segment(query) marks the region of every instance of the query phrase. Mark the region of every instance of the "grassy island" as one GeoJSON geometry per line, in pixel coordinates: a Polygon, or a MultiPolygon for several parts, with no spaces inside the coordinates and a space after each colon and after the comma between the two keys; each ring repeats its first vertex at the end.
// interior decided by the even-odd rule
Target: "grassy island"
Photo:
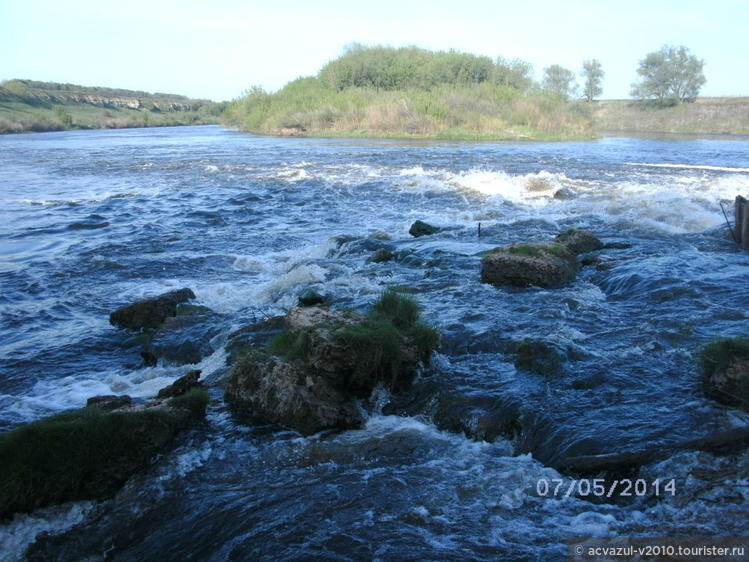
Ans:
{"type": "Polygon", "coordinates": [[[414,47],[396,48],[353,45],[341,57],[326,64],[316,76],[297,78],[275,93],[269,93],[256,86],[229,104],[222,116],[222,123],[247,131],[286,136],[424,138],[478,140],[507,139],[562,140],[594,137],[590,104],[570,101],[540,90],[531,77],[531,66],[523,61],[498,59],[456,52],[434,52],[414,47]]]}

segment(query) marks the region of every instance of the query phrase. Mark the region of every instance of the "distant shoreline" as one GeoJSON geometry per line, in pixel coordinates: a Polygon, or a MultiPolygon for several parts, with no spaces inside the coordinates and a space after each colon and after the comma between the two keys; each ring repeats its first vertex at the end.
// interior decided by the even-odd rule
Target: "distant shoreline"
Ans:
{"type": "Polygon", "coordinates": [[[0,84],[0,133],[50,132],[67,130],[112,129],[209,124],[218,123],[219,115],[227,105],[205,100],[197,100],[170,94],[158,94],[120,89],[104,88],[28,80],[11,80],[0,84]]]}

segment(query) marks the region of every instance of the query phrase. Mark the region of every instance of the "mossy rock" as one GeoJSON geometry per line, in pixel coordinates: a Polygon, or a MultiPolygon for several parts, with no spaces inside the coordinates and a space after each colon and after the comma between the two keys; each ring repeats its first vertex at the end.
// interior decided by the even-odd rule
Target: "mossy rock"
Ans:
{"type": "Polygon", "coordinates": [[[208,398],[205,389],[195,388],[181,396],[154,406],[107,411],[95,406],[65,412],[20,427],[0,435],[0,518],[6,518],[17,512],[28,512],[43,506],[71,501],[102,498],[113,494],[132,474],[148,465],[155,454],[165,448],[178,432],[204,416],[208,398]]]}
{"type": "Polygon", "coordinates": [[[586,230],[570,229],[556,237],[555,241],[560,244],[564,245],[570,252],[577,255],[594,251],[604,248],[604,244],[595,236],[586,230]]]}
{"type": "Polygon", "coordinates": [[[706,394],[717,401],[727,405],[749,411],[749,339],[743,338],[734,338],[716,341],[704,347],[699,355],[699,363],[706,394]]]}
{"type": "Polygon", "coordinates": [[[417,373],[420,363],[427,363],[431,354],[439,343],[439,334],[435,329],[420,322],[418,304],[409,298],[388,290],[364,317],[352,311],[331,311],[324,308],[294,308],[286,315],[286,328],[269,342],[265,349],[247,353],[235,366],[227,383],[226,398],[235,411],[290,427],[304,433],[312,433],[323,429],[360,427],[362,418],[355,405],[355,399],[369,396],[378,384],[397,392],[407,388],[417,373]]]}
{"type": "Polygon", "coordinates": [[[523,287],[530,286],[553,287],[571,282],[575,277],[579,269],[579,264],[575,255],[568,250],[564,245],[551,242],[533,242],[531,243],[514,244],[496,248],[485,254],[482,260],[482,269],[481,276],[482,282],[498,286],[506,285],[523,287]]]}

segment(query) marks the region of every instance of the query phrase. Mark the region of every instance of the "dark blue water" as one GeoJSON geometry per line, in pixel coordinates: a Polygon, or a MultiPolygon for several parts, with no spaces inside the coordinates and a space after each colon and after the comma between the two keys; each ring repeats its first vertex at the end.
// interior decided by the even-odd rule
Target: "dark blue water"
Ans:
{"type": "Polygon", "coordinates": [[[216,384],[205,424],[179,438],[177,448],[105,503],[84,502],[40,511],[0,527],[0,541],[12,559],[42,530],[69,531],[45,543],[44,556],[59,558],[248,560],[269,557],[550,560],[563,557],[567,535],[740,535],[744,530],[747,496],[747,458],[685,452],[642,469],[648,480],[675,478],[676,496],[597,504],[581,498],[537,497],[537,480],[561,477],[555,469],[571,456],[638,450],[748,424],[747,416],[706,399],[702,393],[694,358],[700,347],[716,337],[749,336],[749,256],[726,239],[720,206],[749,191],[749,140],[606,139],[583,143],[451,143],[263,138],[210,127],[188,128],[72,132],[0,137],[0,429],[80,405],[91,395],[118,393],[146,397],[196,366],[162,362],[146,368],[124,334],[107,324],[109,311],[136,299],[187,285],[216,314],[201,367],[204,378],[216,384]],[[386,287],[408,287],[422,306],[425,318],[441,330],[444,342],[423,377],[406,397],[375,396],[366,404],[371,416],[365,429],[304,438],[276,427],[246,427],[232,418],[221,401],[228,333],[256,320],[283,313],[309,285],[332,295],[335,305],[366,309],[386,287]],[[602,265],[584,268],[574,283],[559,289],[498,289],[480,283],[480,251],[511,242],[548,239],[565,229],[582,227],[626,248],[601,251],[602,265]],[[551,379],[514,368],[514,349],[525,338],[539,339],[566,353],[561,373],[551,379]],[[491,431],[486,422],[509,413],[520,427],[511,441],[491,431]],[[444,227],[439,235],[414,240],[407,231],[416,218],[444,227]],[[399,259],[379,264],[366,261],[388,235],[399,259]]]}

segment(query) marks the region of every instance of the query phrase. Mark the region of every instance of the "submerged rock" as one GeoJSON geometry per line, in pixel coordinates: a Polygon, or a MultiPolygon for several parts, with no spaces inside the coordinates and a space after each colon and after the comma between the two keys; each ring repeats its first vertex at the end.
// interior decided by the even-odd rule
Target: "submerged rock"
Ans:
{"type": "Polygon", "coordinates": [[[571,229],[557,236],[555,241],[567,247],[570,252],[577,255],[594,251],[604,248],[604,244],[599,239],[589,232],[584,230],[571,229]]]}
{"type": "Polygon", "coordinates": [[[414,301],[393,293],[386,293],[366,316],[349,311],[338,312],[320,308],[295,308],[290,310],[285,319],[286,328],[263,349],[249,350],[235,366],[226,387],[226,400],[237,410],[253,417],[281,424],[307,434],[330,428],[355,428],[361,425],[363,418],[355,403],[355,399],[367,397],[378,384],[398,392],[407,387],[416,375],[420,362],[426,362],[438,343],[438,335],[434,330],[418,322],[418,309],[414,301]]]}
{"type": "Polygon", "coordinates": [[[157,453],[165,448],[176,434],[204,416],[208,393],[203,389],[194,389],[181,396],[165,400],[154,400],[145,405],[125,405],[110,410],[113,400],[95,398],[92,404],[80,409],[65,412],[20,427],[0,435],[0,514],[0,518],[8,517],[17,512],[28,512],[43,506],[87,499],[96,499],[111,495],[134,473],[149,464],[157,453]]]}
{"type": "Polygon", "coordinates": [[[417,237],[429,235],[439,232],[439,228],[424,222],[420,220],[416,220],[410,227],[409,232],[412,236],[417,237]]]}
{"type": "Polygon", "coordinates": [[[375,263],[381,263],[393,260],[395,256],[391,250],[386,248],[382,248],[374,253],[367,261],[375,263]]]}
{"type": "Polygon", "coordinates": [[[529,371],[546,376],[553,376],[560,373],[566,356],[562,353],[553,345],[541,340],[529,339],[525,339],[518,345],[516,357],[514,364],[516,368],[529,371]]]}
{"type": "Polygon", "coordinates": [[[554,191],[553,198],[559,200],[565,200],[574,198],[577,195],[572,190],[566,187],[562,187],[554,191]]]}
{"type": "Polygon", "coordinates": [[[738,427],[727,430],[713,433],[700,438],[649,447],[636,451],[595,455],[581,455],[567,458],[559,469],[564,472],[583,476],[596,474],[621,475],[630,475],[638,470],[641,466],[665,459],[679,451],[688,450],[708,451],[717,454],[729,454],[744,450],[749,444],[749,427],[738,427]]]}
{"type": "Polygon", "coordinates": [[[221,332],[221,326],[216,320],[216,316],[209,310],[202,307],[192,310],[193,314],[182,314],[179,306],[177,316],[166,318],[159,328],[154,333],[149,333],[149,337],[142,346],[141,355],[147,365],[155,365],[158,359],[173,364],[193,364],[198,363],[206,356],[211,354],[215,349],[211,342],[216,335],[221,332]]]}
{"type": "Polygon", "coordinates": [[[525,287],[532,285],[544,287],[552,287],[571,282],[579,269],[579,264],[576,257],[565,245],[551,242],[534,242],[523,244],[514,244],[496,248],[488,252],[483,258],[481,277],[482,282],[497,286],[508,285],[525,287]]]}
{"type": "Polygon", "coordinates": [[[749,411],[749,340],[742,338],[734,338],[717,341],[705,347],[700,354],[700,363],[705,391],[707,395],[717,401],[727,405],[749,411]]]}
{"type": "Polygon", "coordinates": [[[121,328],[125,328],[134,330],[158,328],[168,317],[173,317],[177,315],[177,305],[197,297],[189,287],[177,290],[171,291],[155,297],[136,302],[112,312],[109,318],[111,324],[121,328]]]}

